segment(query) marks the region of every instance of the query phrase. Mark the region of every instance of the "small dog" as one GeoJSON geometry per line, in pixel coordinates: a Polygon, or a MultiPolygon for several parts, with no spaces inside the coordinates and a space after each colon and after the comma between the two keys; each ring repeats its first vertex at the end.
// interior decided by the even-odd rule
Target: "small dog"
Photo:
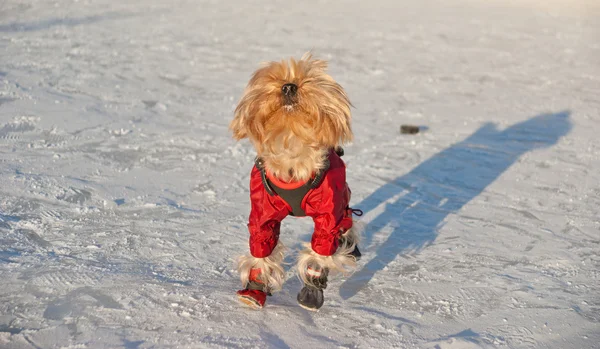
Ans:
{"type": "Polygon", "coordinates": [[[350,193],[345,176],[345,165],[340,156],[344,153],[340,145],[352,140],[350,102],[343,88],[326,73],[327,62],[313,58],[308,52],[301,59],[268,63],[254,73],[236,109],[230,128],[236,140],[248,138],[256,148],[257,158],[251,173],[250,184],[251,211],[248,224],[250,235],[250,255],[240,257],[238,268],[244,289],[237,292],[238,298],[245,304],[255,308],[262,308],[270,292],[280,290],[284,281],[283,261],[285,248],[279,240],[280,223],[287,215],[312,217],[315,226],[311,241],[300,254],[297,265],[299,275],[304,285],[297,298],[299,305],[310,310],[318,310],[324,303],[323,293],[329,272],[347,272],[353,268],[360,257],[357,230],[351,214],[361,215],[362,211],[349,208],[350,193]]]}

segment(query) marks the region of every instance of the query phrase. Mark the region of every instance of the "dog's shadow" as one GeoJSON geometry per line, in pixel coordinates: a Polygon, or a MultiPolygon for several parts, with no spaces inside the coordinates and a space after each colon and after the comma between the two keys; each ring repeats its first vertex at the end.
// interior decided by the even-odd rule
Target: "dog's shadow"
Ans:
{"type": "Polygon", "coordinates": [[[376,273],[380,271],[401,254],[417,252],[432,243],[436,238],[442,223],[447,215],[456,212],[478,195],[497,178],[523,154],[534,149],[552,146],[571,130],[570,112],[564,111],[559,113],[540,115],[514,125],[502,131],[498,131],[495,125],[490,123],[484,125],[466,139],[447,148],[419,165],[408,173],[384,185],[358,203],[351,205],[367,213],[386,201],[385,208],[367,224],[361,245],[367,253],[365,257],[372,255],[372,249],[375,248],[374,255],[364,266],[342,283],[339,293],[343,299],[351,298],[367,285],[376,273]],[[389,236],[385,241],[372,246],[374,235],[385,227],[392,230],[389,236]]]}

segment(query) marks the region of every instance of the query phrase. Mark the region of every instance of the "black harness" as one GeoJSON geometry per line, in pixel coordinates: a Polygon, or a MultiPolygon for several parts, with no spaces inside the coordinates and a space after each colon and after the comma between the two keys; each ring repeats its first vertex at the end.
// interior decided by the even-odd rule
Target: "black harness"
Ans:
{"type": "MultiPolygon", "coordinates": [[[[302,202],[307,193],[320,185],[323,178],[330,166],[329,160],[325,159],[324,167],[313,178],[303,185],[295,189],[286,189],[276,186],[273,182],[268,179],[262,158],[256,158],[255,165],[261,174],[261,179],[267,193],[271,196],[277,195],[283,199],[291,208],[291,216],[302,217],[306,216],[306,212],[302,208],[302,202]]],[[[339,147],[334,150],[341,157],[344,153],[343,148],[339,147]]]]}

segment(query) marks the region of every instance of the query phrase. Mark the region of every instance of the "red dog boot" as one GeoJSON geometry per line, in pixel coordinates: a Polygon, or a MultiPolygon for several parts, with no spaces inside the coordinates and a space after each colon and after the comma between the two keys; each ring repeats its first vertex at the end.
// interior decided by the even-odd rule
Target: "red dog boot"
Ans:
{"type": "Polygon", "coordinates": [[[250,272],[249,281],[245,289],[237,291],[237,295],[239,300],[244,304],[250,307],[255,309],[259,309],[263,308],[266,300],[266,296],[270,295],[268,288],[259,278],[262,271],[257,268],[253,268],[250,272]]]}
{"type": "Polygon", "coordinates": [[[267,295],[264,291],[246,288],[247,289],[237,291],[238,299],[244,304],[252,308],[256,309],[260,309],[264,306],[266,299],[267,295]]]}

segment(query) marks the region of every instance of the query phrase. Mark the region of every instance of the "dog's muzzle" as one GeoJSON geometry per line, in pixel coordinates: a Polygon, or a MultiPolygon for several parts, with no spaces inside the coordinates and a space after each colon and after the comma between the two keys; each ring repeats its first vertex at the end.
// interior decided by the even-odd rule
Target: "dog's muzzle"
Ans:
{"type": "Polygon", "coordinates": [[[292,83],[287,83],[282,86],[282,92],[284,101],[284,105],[293,105],[296,101],[297,89],[298,89],[297,85],[296,85],[292,83]]]}

